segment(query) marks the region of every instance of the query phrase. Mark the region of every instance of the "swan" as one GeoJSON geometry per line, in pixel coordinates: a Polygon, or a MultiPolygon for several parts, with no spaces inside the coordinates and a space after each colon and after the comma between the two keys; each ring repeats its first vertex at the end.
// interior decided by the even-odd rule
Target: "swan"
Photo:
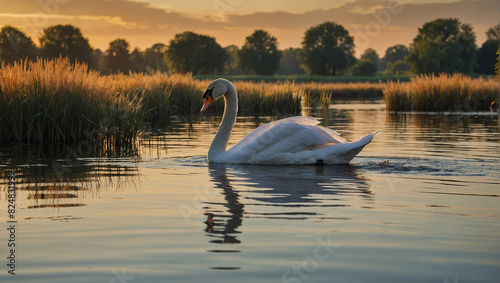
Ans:
{"type": "Polygon", "coordinates": [[[213,163],[246,164],[265,164],[288,165],[311,164],[342,164],[350,162],[377,134],[377,130],[353,142],[348,142],[337,133],[329,128],[315,126],[320,123],[317,119],[311,117],[297,116],[279,120],[263,125],[255,129],[230,149],[226,150],[231,133],[236,120],[238,109],[238,100],[236,90],[231,82],[225,79],[219,78],[209,84],[203,94],[204,103],[200,112],[204,112],[214,100],[224,96],[225,108],[222,121],[209,149],[208,154],[208,162],[213,163]]]}

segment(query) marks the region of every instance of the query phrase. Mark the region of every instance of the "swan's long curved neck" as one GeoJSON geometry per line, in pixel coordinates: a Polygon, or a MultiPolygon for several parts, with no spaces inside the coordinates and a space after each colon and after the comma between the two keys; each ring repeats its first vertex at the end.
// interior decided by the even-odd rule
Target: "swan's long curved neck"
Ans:
{"type": "Polygon", "coordinates": [[[234,125],[236,120],[238,109],[238,100],[235,88],[229,84],[227,93],[224,96],[225,104],[225,108],[223,117],[217,133],[213,140],[213,141],[208,152],[208,159],[210,160],[213,156],[221,153],[226,151],[227,145],[234,125]]]}

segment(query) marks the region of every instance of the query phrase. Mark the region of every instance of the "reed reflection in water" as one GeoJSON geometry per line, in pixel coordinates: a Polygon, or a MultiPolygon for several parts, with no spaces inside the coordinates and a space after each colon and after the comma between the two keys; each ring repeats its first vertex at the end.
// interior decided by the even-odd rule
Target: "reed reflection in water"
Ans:
{"type": "MultiPolygon", "coordinates": [[[[71,146],[54,144],[50,146],[30,145],[21,145],[6,153],[2,158],[2,174],[11,170],[15,172],[17,194],[16,203],[19,209],[61,208],[85,206],[85,198],[98,198],[101,192],[119,191],[125,183],[139,183],[139,171],[137,165],[137,151],[103,150],[95,148],[85,154],[78,151],[78,146],[71,146]]],[[[7,178],[2,178],[0,182],[1,187],[7,187],[7,178]]]]}

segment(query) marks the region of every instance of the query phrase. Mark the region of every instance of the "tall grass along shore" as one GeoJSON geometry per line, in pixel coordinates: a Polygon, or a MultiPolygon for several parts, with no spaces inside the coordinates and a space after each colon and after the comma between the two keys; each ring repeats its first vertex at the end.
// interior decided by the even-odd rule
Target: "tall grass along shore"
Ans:
{"type": "MultiPolygon", "coordinates": [[[[103,76],[80,63],[72,64],[66,59],[24,62],[0,66],[0,144],[14,143],[79,142],[83,140],[96,144],[125,144],[132,143],[145,125],[151,124],[160,126],[165,125],[174,117],[185,117],[198,114],[202,103],[201,93],[210,81],[195,79],[188,75],[169,75],[161,73],[150,75],[138,74],[103,76]]],[[[405,110],[434,111],[451,110],[455,111],[486,110],[499,93],[498,81],[474,79],[461,75],[418,76],[410,82],[347,83],[319,82],[296,83],[288,81],[280,81],[272,83],[244,81],[234,82],[239,98],[239,111],[247,115],[295,115],[300,113],[303,106],[327,108],[333,98],[364,98],[385,97],[389,110],[401,111],[405,110]]],[[[222,100],[217,100],[211,108],[211,113],[222,114],[224,105],[222,100]]]]}
{"type": "Polygon", "coordinates": [[[130,99],[115,92],[106,78],[100,76],[97,72],[89,71],[85,65],[77,64],[72,65],[67,59],[39,60],[35,62],[18,63],[0,68],[0,143],[18,142],[22,143],[67,142],[74,142],[84,140],[95,141],[95,140],[118,143],[124,143],[133,140],[136,136],[142,123],[142,114],[139,107],[142,99],[135,97],[130,99]]]}
{"type": "MultiPolygon", "coordinates": [[[[0,144],[15,143],[77,142],[84,140],[99,144],[102,142],[124,144],[132,142],[146,123],[161,125],[168,123],[172,116],[186,116],[199,113],[202,103],[201,93],[209,82],[208,80],[196,80],[187,75],[169,75],[158,73],[151,75],[136,74],[124,75],[102,76],[97,72],[88,69],[86,65],[77,63],[72,65],[67,59],[39,60],[35,62],[30,61],[0,66],[0,144]]],[[[272,84],[244,82],[238,82],[236,86],[239,93],[239,108],[242,113],[261,115],[280,114],[300,114],[302,95],[295,85],[287,82],[272,84]]],[[[222,113],[224,105],[222,101],[217,101],[211,108],[214,113],[222,113]]]]}
{"type": "Polygon", "coordinates": [[[411,82],[406,83],[394,82],[388,82],[383,89],[384,96],[387,105],[387,109],[391,111],[453,111],[457,112],[484,111],[489,111],[492,102],[497,101],[499,96],[500,88],[499,82],[493,79],[471,78],[461,74],[442,74],[437,76],[433,75],[425,75],[414,78],[411,82]]]}

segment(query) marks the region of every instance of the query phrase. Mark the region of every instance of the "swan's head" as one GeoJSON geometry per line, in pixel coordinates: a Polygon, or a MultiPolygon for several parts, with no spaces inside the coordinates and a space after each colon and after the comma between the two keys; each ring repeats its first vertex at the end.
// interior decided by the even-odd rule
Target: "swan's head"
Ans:
{"type": "Polygon", "coordinates": [[[228,92],[228,88],[231,84],[228,80],[220,78],[211,82],[207,87],[203,94],[204,104],[200,112],[202,112],[206,110],[212,101],[213,101],[223,96],[228,92]]]}

